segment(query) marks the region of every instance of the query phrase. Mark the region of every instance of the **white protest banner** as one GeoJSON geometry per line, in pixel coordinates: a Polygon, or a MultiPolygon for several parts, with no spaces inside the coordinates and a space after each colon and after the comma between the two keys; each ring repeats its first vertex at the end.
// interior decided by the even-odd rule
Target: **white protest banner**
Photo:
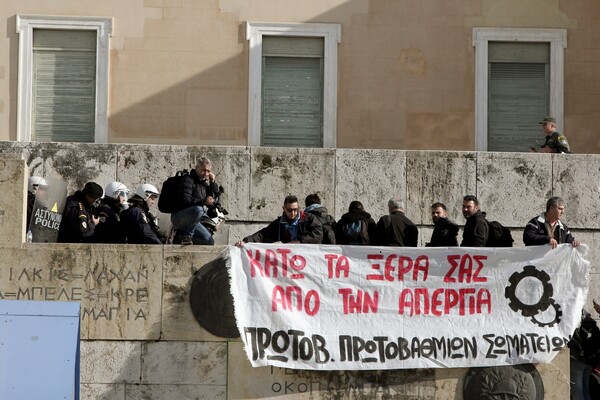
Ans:
{"type": "Polygon", "coordinates": [[[468,367],[550,362],[560,349],[565,346],[579,322],[589,283],[589,262],[582,257],[588,249],[584,244],[575,249],[570,245],[512,248],[414,248],[287,244],[246,244],[241,248],[229,246],[229,261],[236,320],[249,359],[254,367],[268,365],[298,369],[335,370],[468,367]]]}

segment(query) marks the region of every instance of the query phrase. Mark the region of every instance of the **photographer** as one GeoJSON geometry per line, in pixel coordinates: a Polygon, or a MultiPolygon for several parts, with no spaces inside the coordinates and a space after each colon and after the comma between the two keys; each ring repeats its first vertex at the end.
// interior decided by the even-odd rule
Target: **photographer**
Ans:
{"type": "Polygon", "coordinates": [[[196,244],[203,245],[213,245],[214,241],[211,233],[200,222],[205,212],[205,207],[212,207],[217,201],[216,197],[219,195],[219,186],[215,181],[215,176],[212,170],[212,162],[206,158],[202,158],[197,163],[196,167],[179,182],[177,189],[179,202],[177,209],[179,210],[171,214],[171,220],[175,233],[175,238],[174,242],[184,245],[196,244]]]}
{"type": "Polygon", "coordinates": [[[102,187],[94,182],[87,182],[81,191],[77,191],[72,195],[68,196],[63,210],[61,222],[58,234],[57,242],[62,243],[71,243],[92,242],[95,228],[100,222],[99,218],[96,214],[95,208],[99,206],[100,201],[104,194],[102,187]]]}

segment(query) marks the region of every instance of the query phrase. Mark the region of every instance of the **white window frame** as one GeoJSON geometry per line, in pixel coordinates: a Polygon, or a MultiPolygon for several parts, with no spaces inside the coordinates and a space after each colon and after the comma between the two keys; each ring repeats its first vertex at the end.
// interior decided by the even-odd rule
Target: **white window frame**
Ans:
{"type": "Polygon", "coordinates": [[[35,15],[16,15],[16,31],[19,35],[19,51],[17,117],[17,141],[32,141],[32,95],[33,33],[34,29],[81,30],[95,30],[97,34],[96,60],[95,139],[95,143],[107,143],[108,119],[108,90],[109,42],[113,26],[112,17],[65,16],[35,15]]]}
{"type": "Polygon", "coordinates": [[[562,131],[564,107],[564,50],[567,46],[567,29],[509,28],[482,28],[474,27],[473,32],[473,45],[475,49],[475,149],[479,151],[487,151],[488,139],[488,41],[520,42],[545,42],[550,44],[550,75],[549,114],[557,119],[558,130],[562,131]]]}
{"type": "Polygon", "coordinates": [[[309,23],[274,23],[246,22],[246,38],[249,42],[249,83],[248,106],[248,145],[253,146],[260,146],[261,140],[261,106],[262,78],[262,39],[263,35],[278,36],[289,36],[322,37],[324,41],[323,124],[323,148],[336,148],[337,96],[337,66],[338,52],[337,45],[341,39],[341,24],[309,23]]]}

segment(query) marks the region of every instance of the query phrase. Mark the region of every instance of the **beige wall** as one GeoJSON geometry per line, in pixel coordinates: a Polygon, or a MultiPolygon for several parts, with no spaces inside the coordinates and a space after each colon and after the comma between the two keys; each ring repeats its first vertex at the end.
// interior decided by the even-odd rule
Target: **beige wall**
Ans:
{"type": "Polygon", "coordinates": [[[594,129],[600,121],[600,47],[599,8],[596,0],[576,1],[538,0],[525,2],[518,0],[346,0],[309,0],[301,2],[286,0],[109,0],[100,2],[57,0],[50,2],[27,0],[18,1],[0,0],[0,24],[5,35],[0,41],[0,140],[16,140],[18,36],[15,32],[16,14],[109,16],[113,18],[114,26],[110,48],[109,124],[108,141],[114,143],[197,144],[206,145],[246,145],[248,113],[248,42],[245,37],[245,21],[337,23],[341,25],[338,74],[337,146],[343,148],[372,148],[474,150],[474,51],[471,38],[473,27],[567,28],[568,46],[565,50],[564,129],[576,153],[600,153],[600,141],[594,129]]]}

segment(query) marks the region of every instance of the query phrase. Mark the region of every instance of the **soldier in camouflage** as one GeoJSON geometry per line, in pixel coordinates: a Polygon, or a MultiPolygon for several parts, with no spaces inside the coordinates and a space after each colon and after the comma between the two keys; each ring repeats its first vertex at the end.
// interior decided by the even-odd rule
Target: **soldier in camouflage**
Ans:
{"type": "Polygon", "coordinates": [[[546,141],[541,147],[541,152],[548,153],[571,153],[570,147],[566,137],[558,132],[556,130],[556,120],[551,117],[547,117],[538,123],[543,126],[542,127],[546,136],[546,141]]]}

